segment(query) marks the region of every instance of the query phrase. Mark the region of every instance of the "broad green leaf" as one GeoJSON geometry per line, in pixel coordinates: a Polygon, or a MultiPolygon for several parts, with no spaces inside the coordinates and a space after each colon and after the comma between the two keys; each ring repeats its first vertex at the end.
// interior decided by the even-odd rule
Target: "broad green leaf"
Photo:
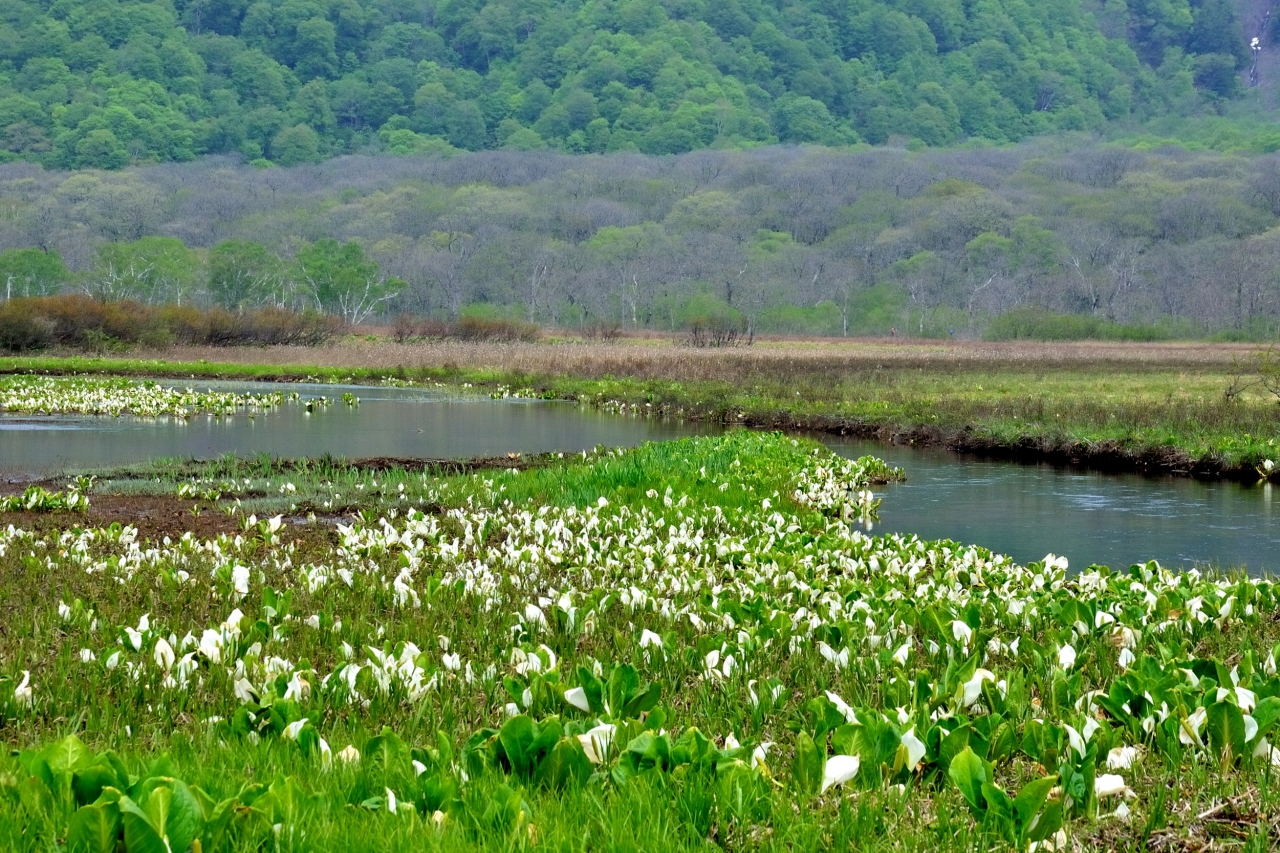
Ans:
{"type": "Polygon", "coordinates": [[[314,798],[306,794],[293,776],[278,775],[265,793],[253,801],[254,806],[270,815],[272,823],[297,823],[301,815],[308,811],[314,802],[314,798]]]}
{"type": "Polygon", "coordinates": [[[511,717],[504,722],[498,733],[498,742],[501,752],[501,757],[505,758],[511,772],[526,777],[534,768],[531,754],[535,733],[535,725],[532,719],[522,714],[511,717]]]}
{"type": "Polygon", "coordinates": [[[882,767],[892,768],[901,739],[901,735],[895,726],[880,714],[870,709],[859,710],[859,718],[863,723],[855,728],[853,750],[843,753],[860,756],[862,763],[860,778],[870,783],[878,783],[882,776],[882,767]]]}
{"type": "Polygon", "coordinates": [[[120,810],[116,804],[102,803],[82,807],[73,814],[68,828],[67,839],[67,853],[116,853],[117,842],[121,833],[121,817],[120,810]]]}
{"type": "Polygon", "coordinates": [[[1016,747],[1016,740],[1013,723],[1008,721],[997,726],[991,735],[986,756],[987,760],[998,762],[1012,755],[1016,747]]]}
{"type": "Polygon", "coordinates": [[[82,805],[90,804],[96,801],[104,788],[111,787],[125,791],[129,786],[130,780],[118,758],[112,753],[105,753],[92,763],[76,771],[73,778],[73,788],[77,802],[82,805]]]}
{"type": "Polygon", "coordinates": [[[1280,719],[1280,698],[1274,697],[1268,697],[1259,701],[1253,710],[1252,715],[1258,725],[1258,731],[1253,742],[1258,742],[1259,738],[1267,737],[1280,719]]]}
{"type": "Polygon", "coordinates": [[[860,727],[849,722],[834,729],[831,735],[832,748],[836,754],[857,755],[856,736],[860,727]]]}
{"type": "Polygon", "coordinates": [[[765,784],[758,773],[754,772],[742,761],[737,761],[717,771],[716,806],[739,821],[761,820],[769,804],[768,798],[764,796],[765,784]]]}
{"type": "Polygon", "coordinates": [[[70,735],[44,748],[41,753],[51,772],[56,776],[70,776],[77,768],[90,762],[93,758],[92,754],[75,735],[70,735]]]}
{"type": "Polygon", "coordinates": [[[410,760],[410,750],[403,740],[388,727],[384,727],[380,734],[371,738],[366,742],[365,747],[361,754],[365,761],[378,764],[385,770],[390,770],[400,768],[408,764],[410,760]]]}
{"type": "MultiPolygon", "coordinates": [[[[155,826],[150,815],[141,808],[132,798],[125,796],[120,799],[119,804],[122,819],[125,843],[128,853],[172,853],[171,849],[164,839],[162,829],[155,826]]],[[[167,793],[168,789],[162,789],[167,793]]]]}
{"type": "Polygon", "coordinates": [[[949,776],[976,815],[981,816],[985,814],[986,804],[982,788],[983,782],[990,781],[983,761],[967,746],[952,758],[948,772],[949,776]]]}
{"type": "Polygon", "coordinates": [[[1013,824],[1014,818],[1013,802],[1009,795],[989,780],[984,779],[981,784],[981,790],[985,805],[985,821],[996,821],[1001,827],[1013,824]]]}
{"type": "Polygon", "coordinates": [[[600,709],[605,707],[605,685],[588,667],[578,666],[577,671],[578,681],[587,698],[589,707],[593,709],[600,709]]]}
{"type": "Polygon", "coordinates": [[[422,812],[427,815],[432,815],[436,810],[448,811],[451,804],[458,797],[458,784],[455,778],[450,773],[442,773],[434,775],[425,775],[418,778],[419,791],[417,804],[422,812]]]}
{"type": "Polygon", "coordinates": [[[491,793],[481,818],[482,823],[492,830],[504,835],[511,835],[518,829],[531,812],[519,793],[503,783],[497,786],[491,793]]]}
{"type": "Polygon", "coordinates": [[[635,718],[656,706],[661,697],[661,686],[656,683],[650,683],[643,689],[629,697],[622,711],[623,718],[635,718]]]}
{"type": "Polygon", "coordinates": [[[826,762],[825,749],[819,749],[807,732],[801,731],[797,737],[795,752],[792,767],[792,778],[800,794],[810,797],[816,795],[821,789],[826,762]]]}
{"type": "Polygon", "coordinates": [[[697,727],[690,727],[673,743],[671,751],[671,760],[674,765],[688,764],[700,768],[708,767],[713,763],[716,757],[716,750],[713,743],[697,727]]]}
{"type": "Polygon", "coordinates": [[[1048,802],[1038,814],[1031,819],[1031,823],[1024,829],[1024,840],[1028,842],[1039,842],[1053,835],[1064,826],[1064,818],[1062,801],[1057,798],[1048,802]]]}
{"type": "Polygon", "coordinates": [[[165,834],[172,850],[187,850],[203,828],[203,815],[199,802],[187,785],[182,780],[172,779],[170,783],[171,794],[165,828],[165,834]]]}
{"type": "Polygon", "coordinates": [[[54,794],[46,782],[34,776],[26,776],[18,784],[18,797],[23,807],[32,814],[51,814],[60,809],[59,803],[55,799],[54,794]]]}
{"type": "Polygon", "coordinates": [[[1220,756],[1223,764],[1228,764],[1247,754],[1245,750],[1245,726],[1242,712],[1236,705],[1223,701],[1208,706],[1207,711],[1206,729],[1209,747],[1215,755],[1220,756]]]}
{"type": "Polygon", "coordinates": [[[1013,800],[1012,805],[1014,819],[1021,833],[1025,831],[1033,819],[1040,811],[1047,799],[1051,790],[1057,783],[1057,777],[1045,777],[1032,781],[1024,786],[1013,800]]]}
{"type": "Polygon", "coordinates": [[[641,682],[638,673],[634,667],[628,664],[624,664],[615,667],[609,675],[606,687],[608,702],[608,711],[615,716],[623,716],[629,699],[639,691],[641,682]]]}
{"type": "Polygon", "coordinates": [[[535,783],[558,790],[573,785],[578,785],[586,781],[592,774],[593,768],[577,738],[561,738],[539,763],[533,777],[535,783]]]}
{"type": "Polygon", "coordinates": [[[960,726],[942,738],[939,753],[939,765],[944,768],[949,768],[956,756],[969,747],[969,740],[971,729],[969,725],[965,724],[960,726]]]}

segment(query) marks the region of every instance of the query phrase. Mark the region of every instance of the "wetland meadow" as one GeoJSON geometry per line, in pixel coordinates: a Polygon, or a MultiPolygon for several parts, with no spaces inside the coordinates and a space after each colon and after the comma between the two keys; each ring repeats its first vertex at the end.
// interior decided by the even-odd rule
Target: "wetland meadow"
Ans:
{"type": "Polygon", "coordinates": [[[1258,512],[1258,537],[1271,530],[1261,508],[1274,478],[1280,407],[1249,375],[1249,349],[1215,345],[773,344],[725,352],[690,351],[639,340],[619,344],[405,345],[357,340],[327,348],[156,352],[153,359],[0,359],[0,560],[0,713],[9,751],[0,758],[0,832],[12,849],[37,851],[580,850],[1267,850],[1279,843],[1280,589],[1266,566],[1216,561],[1181,566],[1136,553],[1122,565],[1090,565],[1047,553],[1017,559],[965,538],[929,539],[882,523],[912,480],[911,444],[963,455],[1150,476],[1150,493],[1198,478],[1240,491],[1230,513],[1258,512]],[[367,435],[370,450],[266,445],[166,453],[163,435],[262,436],[277,423],[306,443],[309,428],[367,435]],[[136,458],[87,455],[35,464],[39,443],[131,444],[136,458]],[[430,444],[449,427],[469,434],[492,428],[488,445],[430,444]],[[393,438],[355,417],[398,406],[393,438]],[[876,458],[874,444],[833,452],[851,438],[880,441],[893,465],[876,458]]]}

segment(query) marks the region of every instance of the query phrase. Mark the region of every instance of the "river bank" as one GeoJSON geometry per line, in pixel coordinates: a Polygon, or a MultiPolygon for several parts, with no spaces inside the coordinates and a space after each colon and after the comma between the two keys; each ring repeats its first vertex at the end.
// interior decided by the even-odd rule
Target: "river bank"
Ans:
{"type": "Polygon", "coordinates": [[[429,343],[405,345],[361,339],[323,348],[165,349],[148,358],[41,357],[0,359],[0,372],[94,373],[180,379],[238,379],[434,385],[473,392],[562,399],[619,411],[766,429],[802,430],[921,446],[938,446],[983,457],[1076,466],[1103,471],[1255,482],[1263,477],[1266,460],[1280,461],[1280,409],[1274,397],[1255,391],[1231,395],[1256,347],[1210,344],[996,344],[972,342],[764,342],[748,349],[695,350],[659,340],[595,345],[576,343],[500,344],[429,343]]]}

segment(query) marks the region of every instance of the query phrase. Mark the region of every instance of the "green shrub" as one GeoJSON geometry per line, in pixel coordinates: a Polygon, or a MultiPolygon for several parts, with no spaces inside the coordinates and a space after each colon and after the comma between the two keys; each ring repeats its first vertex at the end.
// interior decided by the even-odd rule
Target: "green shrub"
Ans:
{"type": "Polygon", "coordinates": [[[523,321],[472,316],[463,316],[453,325],[449,336],[464,340],[477,341],[509,342],[522,341],[536,341],[540,335],[540,329],[534,324],[523,321]]]}
{"type": "Polygon", "coordinates": [[[1054,313],[1042,308],[1030,307],[1014,309],[994,318],[985,330],[984,339],[991,341],[1029,340],[1044,341],[1101,340],[1144,342],[1167,340],[1172,337],[1170,331],[1162,326],[1138,324],[1119,324],[1093,316],[1054,313]]]}

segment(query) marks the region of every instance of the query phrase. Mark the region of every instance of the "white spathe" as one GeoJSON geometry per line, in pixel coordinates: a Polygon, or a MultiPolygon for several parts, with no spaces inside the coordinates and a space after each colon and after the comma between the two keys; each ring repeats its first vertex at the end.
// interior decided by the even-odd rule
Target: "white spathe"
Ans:
{"type": "Polygon", "coordinates": [[[838,755],[830,757],[827,761],[820,792],[824,793],[832,787],[848,781],[856,776],[860,766],[860,760],[859,756],[838,755]]]}

